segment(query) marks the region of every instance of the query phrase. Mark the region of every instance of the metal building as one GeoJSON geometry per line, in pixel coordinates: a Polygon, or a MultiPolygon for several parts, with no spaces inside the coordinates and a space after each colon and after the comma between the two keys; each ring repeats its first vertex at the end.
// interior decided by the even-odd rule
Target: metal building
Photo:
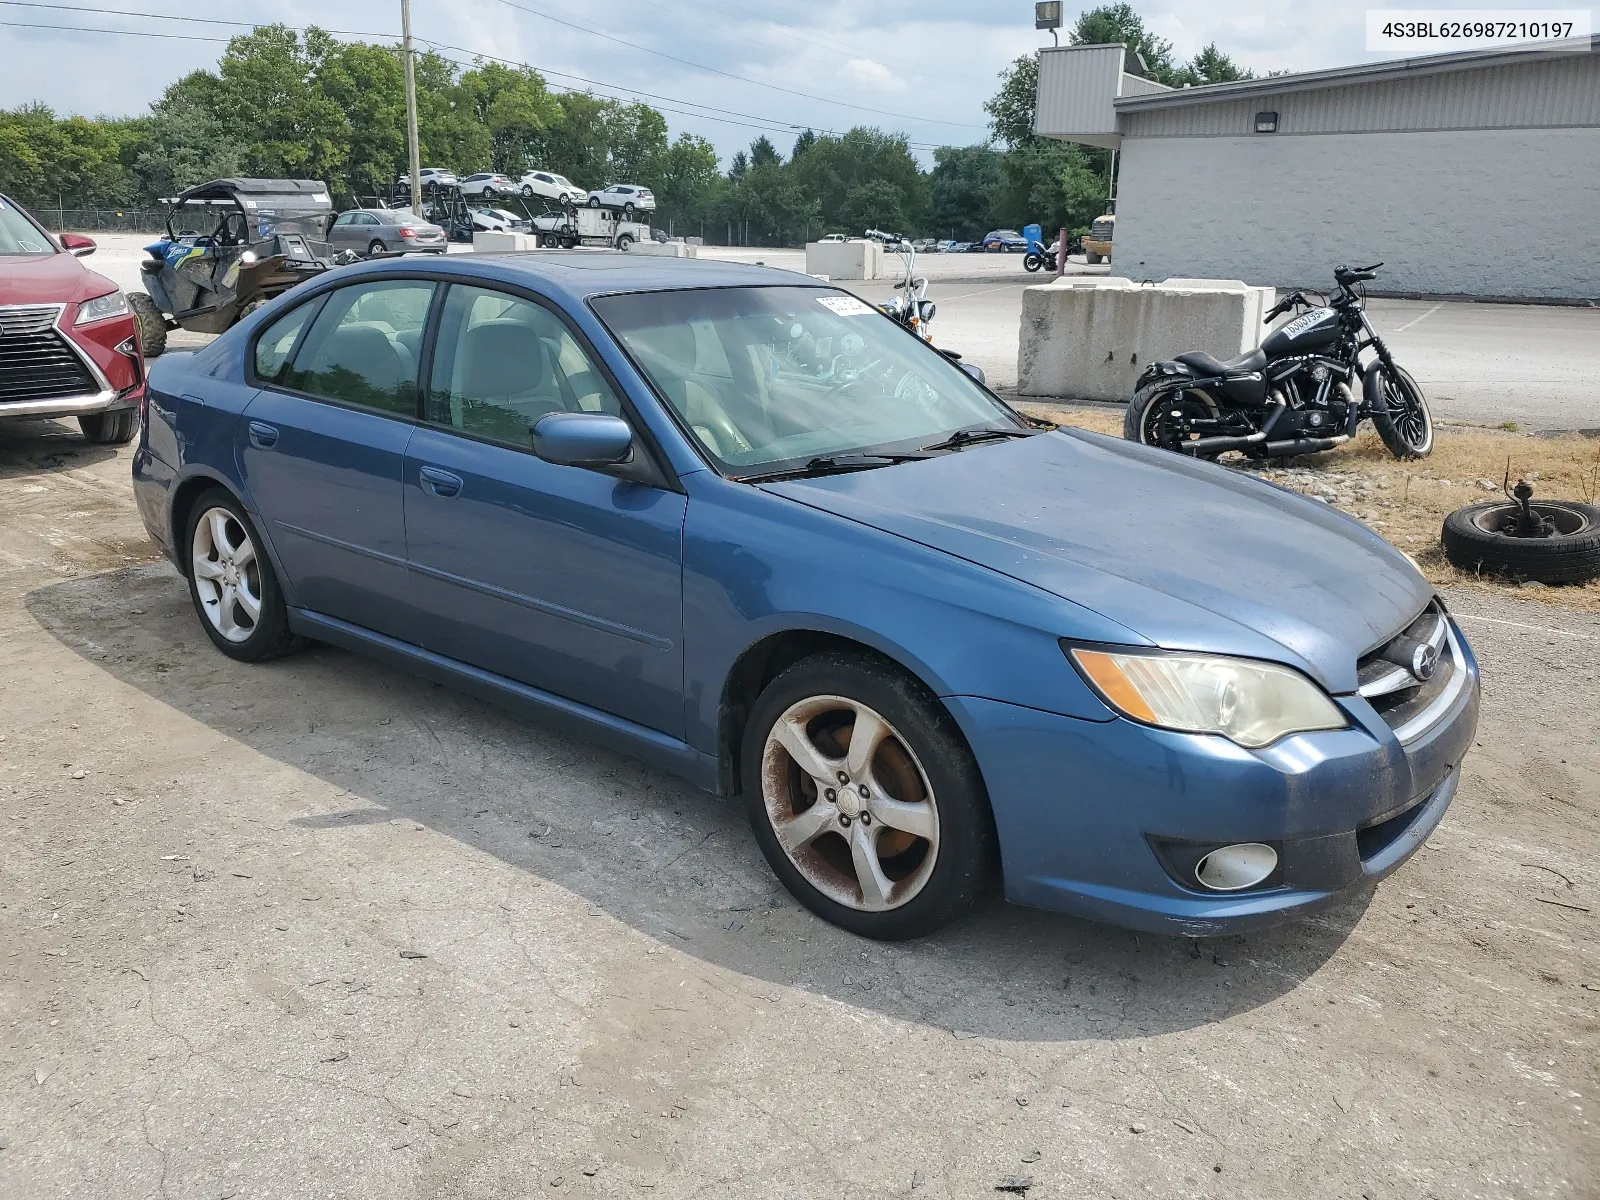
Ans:
{"type": "Polygon", "coordinates": [[[1041,50],[1035,133],[1120,151],[1113,272],[1135,279],[1181,277],[1228,278],[1269,285],[1329,287],[1333,264],[1382,262],[1385,292],[1560,300],[1600,298],[1600,39],[1432,56],[1195,88],[1171,89],[1146,79],[1121,44],[1041,50]]]}

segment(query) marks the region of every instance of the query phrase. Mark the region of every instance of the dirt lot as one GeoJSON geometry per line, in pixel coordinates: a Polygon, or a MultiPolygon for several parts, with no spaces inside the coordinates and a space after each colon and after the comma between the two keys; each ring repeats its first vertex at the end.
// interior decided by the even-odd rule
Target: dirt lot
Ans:
{"type": "Polygon", "coordinates": [[[13,1197],[416,1197],[651,1196],[982,1197],[1010,1185],[1032,1197],[1565,1197],[1596,1195],[1600,1147],[1591,1113],[1600,1078],[1600,743],[1600,619],[1516,592],[1449,589],[1485,667],[1485,720],[1458,799],[1425,850],[1373,895],[1269,933],[1200,943],[1136,935],[1001,905],[921,944],[879,947],[817,923],[779,892],[734,811],[668,777],[345,653],[318,648],[267,667],[241,667],[209,647],[175,572],[153,559],[129,498],[127,453],[87,446],[68,425],[0,426],[0,1079],[0,1194],[13,1197]]]}

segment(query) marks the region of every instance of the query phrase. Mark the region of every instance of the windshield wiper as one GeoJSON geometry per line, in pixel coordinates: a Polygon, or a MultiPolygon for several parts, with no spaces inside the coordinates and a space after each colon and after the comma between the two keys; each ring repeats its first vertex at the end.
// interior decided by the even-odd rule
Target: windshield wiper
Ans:
{"type": "Polygon", "coordinates": [[[930,456],[920,452],[902,453],[837,454],[814,457],[803,466],[771,473],[741,477],[740,482],[764,482],[850,472],[894,465],[903,462],[924,459],[930,456]]]}
{"type": "Polygon", "coordinates": [[[922,450],[928,452],[959,449],[974,444],[987,441],[1034,436],[1030,431],[1024,430],[989,427],[960,428],[942,441],[922,447],[922,450]]]}

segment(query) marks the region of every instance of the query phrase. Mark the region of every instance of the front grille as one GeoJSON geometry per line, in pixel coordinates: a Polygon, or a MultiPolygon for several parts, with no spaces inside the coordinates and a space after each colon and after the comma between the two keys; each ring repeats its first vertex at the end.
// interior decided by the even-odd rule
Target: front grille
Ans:
{"type": "Polygon", "coordinates": [[[1090,236],[1095,241],[1105,241],[1113,239],[1114,225],[1109,222],[1097,221],[1092,224],[1090,236]]]}
{"type": "Polygon", "coordinates": [[[1360,693],[1391,728],[1413,737],[1424,730],[1409,727],[1439,699],[1460,689],[1458,674],[1466,668],[1459,658],[1443,610],[1434,602],[1406,628],[1362,658],[1358,664],[1358,684],[1360,693]],[[1385,650],[1403,638],[1433,645],[1438,654],[1435,670],[1427,681],[1419,681],[1407,668],[1384,658],[1385,650]]]}
{"type": "Polygon", "coordinates": [[[84,364],[54,325],[60,310],[57,306],[0,308],[0,404],[37,400],[96,393],[98,387],[84,364]]]}

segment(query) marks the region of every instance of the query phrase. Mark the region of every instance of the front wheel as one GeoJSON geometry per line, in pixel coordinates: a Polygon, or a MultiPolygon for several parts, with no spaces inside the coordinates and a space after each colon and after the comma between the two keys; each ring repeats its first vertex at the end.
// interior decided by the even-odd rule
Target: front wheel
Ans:
{"type": "Polygon", "coordinates": [[[127,300],[135,315],[142,351],[147,359],[155,358],[165,351],[168,332],[164,317],[154,300],[145,292],[134,291],[127,293],[127,300]]]}
{"type": "Polygon", "coordinates": [[[589,208],[596,209],[601,208],[601,202],[599,198],[595,196],[590,196],[587,202],[589,208]]]}
{"type": "Polygon", "coordinates": [[[96,444],[121,445],[131,441],[138,429],[139,414],[137,409],[126,409],[118,411],[79,415],[78,422],[86,441],[96,444]]]}
{"type": "Polygon", "coordinates": [[[1382,367],[1380,374],[1383,409],[1374,413],[1374,424],[1380,437],[1393,456],[1398,459],[1425,458],[1433,449],[1434,433],[1429,406],[1418,384],[1405,370],[1396,366],[1392,370],[1382,367]]]}
{"type": "Polygon", "coordinates": [[[743,736],[741,763],[741,789],[755,836],[772,869],[794,896],[815,914],[861,936],[895,941],[925,935],[970,909],[993,876],[997,859],[992,818],[982,776],[953,718],[933,694],[891,664],[867,657],[828,652],[805,659],[783,671],[760,695],[743,736]]]}
{"type": "Polygon", "coordinates": [[[1044,265],[1043,260],[1039,254],[1030,251],[1023,259],[1023,266],[1025,270],[1031,273],[1037,273],[1044,265]]]}
{"type": "Polygon", "coordinates": [[[300,645],[300,639],[289,628],[285,603],[271,564],[244,509],[232,495],[219,487],[205,492],[195,504],[186,525],[188,554],[186,568],[192,599],[206,633],[219,650],[230,657],[243,662],[259,662],[286,654],[300,645]]]}

